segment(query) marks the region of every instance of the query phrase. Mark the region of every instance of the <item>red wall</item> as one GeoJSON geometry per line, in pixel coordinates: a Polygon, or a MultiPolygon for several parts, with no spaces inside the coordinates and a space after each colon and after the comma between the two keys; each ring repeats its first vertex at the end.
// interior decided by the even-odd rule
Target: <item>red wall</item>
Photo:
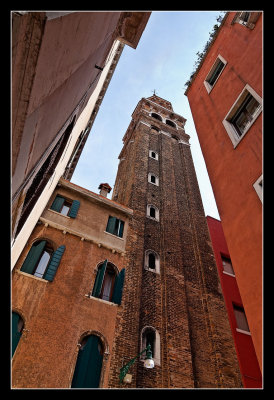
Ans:
{"type": "Polygon", "coordinates": [[[236,331],[236,322],[233,309],[233,303],[239,306],[243,307],[243,306],[236,279],[237,278],[223,273],[222,256],[229,258],[230,257],[223,231],[221,221],[208,216],[206,216],[217,266],[221,285],[226,306],[233,337],[238,358],[244,387],[247,388],[262,388],[262,378],[252,339],[250,335],[236,331]]]}

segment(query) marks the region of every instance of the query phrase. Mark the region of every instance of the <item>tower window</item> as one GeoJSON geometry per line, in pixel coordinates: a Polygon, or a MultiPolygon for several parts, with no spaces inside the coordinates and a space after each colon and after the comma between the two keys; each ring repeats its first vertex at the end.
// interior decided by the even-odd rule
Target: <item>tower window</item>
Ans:
{"type": "Polygon", "coordinates": [[[159,256],[155,251],[151,250],[147,250],[145,253],[145,269],[147,269],[149,271],[154,272],[159,274],[160,272],[160,260],[159,256]]]}
{"type": "Polygon", "coordinates": [[[158,160],[158,153],[155,151],[149,150],[149,157],[154,158],[152,159],[158,160]]]}
{"type": "Polygon", "coordinates": [[[176,126],[174,122],[170,120],[167,119],[166,122],[166,124],[171,126],[175,128],[176,128],[176,126]]]}
{"type": "Polygon", "coordinates": [[[162,121],[162,120],[161,116],[155,113],[151,113],[151,116],[156,119],[160,121],[162,121]]]}
{"type": "MultiPolygon", "coordinates": [[[[147,326],[142,329],[141,336],[141,351],[143,351],[150,343],[152,353],[152,357],[154,361],[155,365],[160,365],[160,358],[161,360],[160,351],[160,337],[159,333],[154,327],[150,326],[147,326]]],[[[145,353],[144,353],[140,356],[141,360],[145,360],[145,353]]]]}
{"type": "Polygon", "coordinates": [[[149,173],[148,176],[148,181],[153,184],[158,186],[159,184],[159,180],[157,176],[155,174],[149,173]]]}
{"type": "Polygon", "coordinates": [[[153,218],[154,219],[158,221],[159,221],[159,212],[158,208],[153,205],[149,205],[151,204],[147,205],[147,217],[153,218]]]}

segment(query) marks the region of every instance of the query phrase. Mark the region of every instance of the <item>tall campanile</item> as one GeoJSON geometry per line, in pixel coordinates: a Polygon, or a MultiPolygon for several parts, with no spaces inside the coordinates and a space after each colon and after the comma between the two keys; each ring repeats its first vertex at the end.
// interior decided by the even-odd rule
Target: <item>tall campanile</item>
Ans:
{"type": "Polygon", "coordinates": [[[111,358],[109,387],[146,388],[201,388],[242,387],[237,359],[221,289],[190,149],[189,138],[184,129],[185,119],[174,112],[171,103],[155,95],[141,99],[133,112],[131,121],[123,139],[124,145],[119,157],[120,160],[113,195],[114,200],[133,209],[133,215],[128,233],[126,257],[127,266],[122,303],[118,312],[114,345],[111,358]],[[143,355],[139,356],[129,370],[131,382],[119,384],[119,370],[146,347],[148,343],[151,343],[155,368],[145,369],[143,355]]]}

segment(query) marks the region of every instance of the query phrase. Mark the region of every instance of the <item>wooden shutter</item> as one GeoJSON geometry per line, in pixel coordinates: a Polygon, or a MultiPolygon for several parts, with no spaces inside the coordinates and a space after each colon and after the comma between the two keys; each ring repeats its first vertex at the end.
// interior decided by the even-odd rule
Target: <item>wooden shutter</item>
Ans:
{"type": "Polygon", "coordinates": [[[103,264],[98,270],[95,282],[92,293],[92,296],[97,297],[99,297],[102,287],[104,277],[107,265],[108,260],[105,260],[103,264]]]}
{"type": "Polygon", "coordinates": [[[61,209],[65,201],[66,200],[62,197],[58,195],[57,195],[55,199],[52,204],[51,209],[57,212],[60,212],[61,209]]]}
{"type": "Polygon", "coordinates": [[[119,305],[121,304],[122,295],[123,291],[124,280],[125,276],[125,269],[122,269],[118,275],[115,280],[113,296],[112,297],[112,302],[119,305]]]}
{"type": "Polygon", "coordinates": [[[33,244],[21,268],[21,271],[26,273],[33,274],[36,266],[46,245],[46,241],[44,239],[43,241],[37,242],[33,244]]]}
{"type": "Polygon", "coordinates": [[[68,216],[72,218],[76,218],[80,205],[80,201],[76,200],[75,199],[72,203],[68,216]]]}
{"type": "Polygon", "coordinates": [[[12,312],[12,357],[16,349],[22,334],[22,333],[18,331],[18,323],[21,317],[16,312],[12,312]]]}
{"type": "Polygon", "coordinates": [[[115,230],[116,218],[116,217],[109,216],[108,222],[107,226],[106,231],[113,234],[115,230]]]}
{"type": "Polygon", "coordinates": [[[98,388],[99,386],[103,356],[100,351],[100,345],[101,347],[100,339],[94,335],[90,335],[83,349],[79,350],[77,361],[73,378],[71,387],[76,388],[98,388]]]}
{"type": "Polygon", "coordinates": [[[62,257],[65,250],[65,245],[61,245],[53,254],[48,266],[44,279],[48,280],[49,281],[53,281],[62,257]]]}
{"type": "Polygon", "coordinates": [[[122,238],[123,236],[124,225],[124,221],[120,220],[120,227],[119,231],[118,236],[122,238]]]}

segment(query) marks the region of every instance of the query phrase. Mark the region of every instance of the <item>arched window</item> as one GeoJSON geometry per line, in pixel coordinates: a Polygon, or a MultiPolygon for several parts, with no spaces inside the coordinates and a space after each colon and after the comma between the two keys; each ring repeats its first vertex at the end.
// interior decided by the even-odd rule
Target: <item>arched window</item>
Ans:
{"type": "Polygon", "coordinates": [[[24,326],[24,322],[20,315],[18,313],[14,312],[12,312],[12,358],[20,340],[24,326]]]}
{"type": "Polygon", "coordinates": [[[151,204],[147,205],[147,216],[156,220],[159,221],[159,212],[158,208],[153,205],[149,205],[151,204]]]}
{"type": "Polygon", "coordinates": [[[155,151],[149,150],[149,157],[154,158],[152,159],[158,160],[158,153],[155,151]]]}
{"type": "Polygon", "coordinates": [[[161,130],[157,127],[153,125],[151,125],[151,130],[154,131],[155,134],[156,132],[155,133],[156,130],[158,134],[160,131],[161,130]]]}
{"type": "MultiPolygon", "coordinates": [[[[160,365],[160,336],[158,332],[154,327],[148,326],[144,328],[143,327],[141,334],[141,351],[143,351],[150,343],[152,353],[152,357],[154,361],[155,365],[160,365]]],[[[141,360],[145,360],[146,355],[144,352],[141,356],[141,360]]]]}
{"type": "Polygon", "coordinates": [[[170,120],[166,119],[166,124],[171,126],[175,128],[176,128],[176,126],[174,122],[170,120]]]}
{"type": "Polygon", "coordinates": [[[125,269],[122,269],[118,274],[116,267],[112,264],[105,260],[98,268],[92,293],[92,296],[95,297],[121,305],[121,303],[123,288],[125,273],[125,269]]]}
{"type": "Polygon", "coordinates": [[[148,181],[153,184],[158,186],[159,185],[159,181],[158,177],[154,174],[153,173],[149,173],[148,176],[148,181]]]}
{"type": "Polygon", "coordinates": [[[78,354],[77,360],[71,386],[73,388],[99,388],[100,380],[102,365],[104,350],[103,345],[99,337],[95,335],[90,335],[84,337],[80,344],[80,348],[78,354]]]}
{"type": "Polygon", "coordinates": [[[149,271],[154,272],[159,274],[160,272],[160,259],[158,254],[152,250],[147,250],[145,253],[145,263],[144,267],[149,271]]]}
{"type": "Polygon", "coordinates": [[[151,113],[151,116],[156,119],[160,121],[162,121],[162,120],[161,116],[155,113],[151,113]]]}
{"type": "Polygon", "coordinates": [[[56,273],[65,249],[64,245],[61,246],[54,252],[53,248],[51,244],[45,240],[39,240],[34,242],[21,268],[21,271],[49,281],[53,280],[56,273]]]}

